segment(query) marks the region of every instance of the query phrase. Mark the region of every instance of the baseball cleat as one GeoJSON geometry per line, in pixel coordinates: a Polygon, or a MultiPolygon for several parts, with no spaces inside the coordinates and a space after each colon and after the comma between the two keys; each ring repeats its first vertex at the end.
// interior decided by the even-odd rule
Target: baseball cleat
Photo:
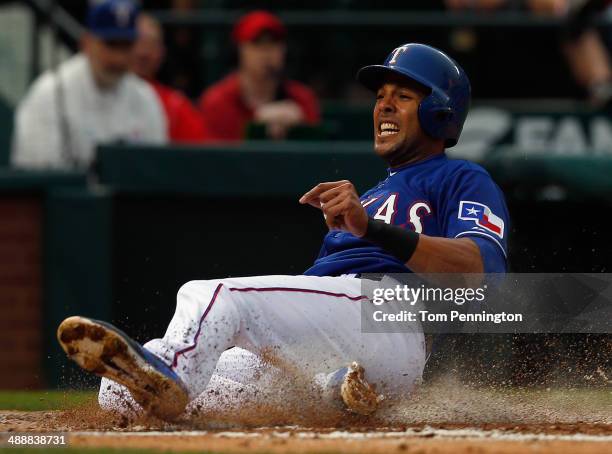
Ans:
{"type": "Polygon", "coordinates": [[[108,323],[79,316],[66,318],[59,326],[57,332],[58,341],[70,359],[76,362],[83,369],[96,375],[108,378],[127,387],[135,400],[147,411],[161,419],[170,420],[177,418],[184,410],[189,401],[187,392],[181,380],[171,368],[164,363],[155,355],[147,350],[120,330],[108,323]]]}
{"type": "Polygon", "coordinates": [[[364,375],[364,368],[356,362],[352,362],[349,366],[339,369],[328,376],[325,387],[332,395],[332,399],[337,399],[341,398],[344,408],[350,412],[366,416],[373,414],[383,400],[383,396],[376,393],[375,386],[367,382],[364,375]]]}

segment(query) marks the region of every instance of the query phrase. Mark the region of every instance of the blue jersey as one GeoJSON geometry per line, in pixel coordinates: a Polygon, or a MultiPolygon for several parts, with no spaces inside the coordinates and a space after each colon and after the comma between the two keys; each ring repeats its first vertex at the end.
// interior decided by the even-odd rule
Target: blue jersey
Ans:
{"type": "MultiPolygon", "coordinates": [[[[509,218],[503,194],[487,172],[480,166],[464,160],[451,160],[443,153],[419,162],[388,170],[387,178],[361,196],[361,202],[370,217],[420,233],[436,237],[456,238],[467,237],[475,241],[480,250],[485,273],[506,272],[507,241],[509,218]]],[[[357,273],[403,273],[411,271],[401,261],[378,246],[344,231],[332,230],[325,237],[320,253],[313,266],[306,271],[305,275],[332,276],[357,273]]]]}

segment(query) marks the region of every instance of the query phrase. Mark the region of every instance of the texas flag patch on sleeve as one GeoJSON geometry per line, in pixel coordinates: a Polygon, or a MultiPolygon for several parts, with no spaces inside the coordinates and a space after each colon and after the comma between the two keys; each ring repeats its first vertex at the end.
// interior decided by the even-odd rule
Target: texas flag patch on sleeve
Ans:
{"type": "Polygon", "coordinates": [[[462,220],[468,220],[475,221],[476,225],[484,229],[497,235],[498,237],[503,238],[504,232],[504,223],[503,219],[495,215],[488,206],[480,203],[469,201],[460,201],[458,218],[462,220]]]}

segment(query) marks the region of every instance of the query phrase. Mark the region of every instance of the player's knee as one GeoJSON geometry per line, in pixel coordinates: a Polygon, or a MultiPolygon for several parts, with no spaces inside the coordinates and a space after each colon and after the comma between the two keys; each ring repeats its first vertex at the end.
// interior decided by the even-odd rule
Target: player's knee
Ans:
{"type": "Polygon", "coordinates": [[[181,286],[177,294],[177,304],[197,303],[198,299],[198,295],[202,294],[202,281],[189,281],[181,286]]]}
{"type": "Polygon", "coordinates": [[[198,281],[188,281],[181,286],[178,291],[178,295],[187,294],[191,293],[195,290],[196,282],[198,281]]]}
{"type": "Polygon", "coordinates": [[[189,281],[181,286],[177,294],[177,303],[181,304],[198,303],[207,302],[214,298],[219,291],[219,287],[223,285],[223,280],[201,280],[199,281],[189,281]]]}
{"type": "Polygon", "coordinates": [[[211,307],[213,302],[216,313],[225,313],[231,319],[236,319],[240,318],[241,306],[241,299],[233,292],[224,290],[224,284],[229,287],[227,280],[212,280],[210,281],[190,281],[181,286],[177,295],[177,313],[190,314],[197,314],[198,320],[201,316],[201,313],[204,308],[211,307]]]}
{"type": "Polygon", "coordinates": [[[183,284],[179,289],[177,293],[180,297],[181,295],[194,297],[196,295],[201,295],[203,296],[211,290],[214,290],[223,280],[197,280],[189,281],[183,284]]]}

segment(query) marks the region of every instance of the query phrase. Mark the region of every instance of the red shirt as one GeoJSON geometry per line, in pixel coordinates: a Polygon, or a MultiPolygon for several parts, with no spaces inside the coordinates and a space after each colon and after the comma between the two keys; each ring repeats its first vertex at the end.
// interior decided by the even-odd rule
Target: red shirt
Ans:
{"type": "MultiPolygon", "coordinates": [[[[242,97],[238,76],[234,72],[204,91],[199,100],[199,106],[203,114],[205,123],[211,139],[236,141],[244,139],[245,130],[248,123],[252,122],[254,115],[254,111],[246,105],[242,97]]],[[[303,112],[306,124],[317,124],[320,120],[319,104],[313,91],[299,82],[286,80],[283,87],[286,98],[292,100],[297,103],[303,112]]]]}
{"type": "Polygon", "coordinates": [[[205,124],[201,114],[183,94],[176,90],[162,84],[156,81],[150,81],[162,104],[166,115],[169,139],[173,142],[182,143],[188,143],[203,142],[208,135],[205,128],[205,124]]]}

